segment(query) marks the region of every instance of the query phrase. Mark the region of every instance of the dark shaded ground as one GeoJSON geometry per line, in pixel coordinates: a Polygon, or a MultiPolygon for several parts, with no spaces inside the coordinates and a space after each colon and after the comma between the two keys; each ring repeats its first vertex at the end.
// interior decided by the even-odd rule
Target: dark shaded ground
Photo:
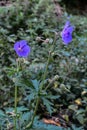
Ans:
{"type": "Polygon", "coordinates": [[[0,6],[6,6],[12,3],[12,0],[0,0],[0,6]]]}
{"type": "MultiPolygon", "coordinates": [[[[66,10],[69,12],[74,14],[87,15],[87,0],[62,0],[61,4],[66,6],[66,10]]],[[[59,0],[55,0],[57,1],[59,0]]]]}

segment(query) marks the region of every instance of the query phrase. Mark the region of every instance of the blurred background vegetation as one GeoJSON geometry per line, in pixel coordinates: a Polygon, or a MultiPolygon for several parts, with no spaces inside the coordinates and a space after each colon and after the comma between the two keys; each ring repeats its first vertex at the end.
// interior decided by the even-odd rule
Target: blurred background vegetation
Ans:
{"type": "MultiPolygon", "coordinates": [[[[1,51],[0,60],[0,124],[1,130],[6,130],[12,126],[9,126],[11,119],[9,114],[12,110],[14,106],[14,81],[15,81],[14,77],[16,62],[17,57],[13,49],[13,46],[16,41],[23,39],[27,40],[32,49],[31,50],[31,54],[22,66],[20,72],[20,76],[22,71],[22,81],[29,84],[28,81],[29,79],[36,80],[40,81],[43,73],[48,54],[49,46],[52,44],[55,31],[58,35],[58,41],[57,39],[55,50],[53,54],[52,60],[49,67],[49,70],[45,85],[47,85],[57,74],[58,79],[53,83],[48,91],[52,95],[57,95],[60,97],[55,100],[49,99],[53,105],[52,114],[55,115],[61,114],[66,121],[66,125],[68,122],[68,126],[73,127],[70,129],[80,130],[87,129],[87,2],[86,0],[80,1],[82,0],[21,0],[12,1],[8,0],[2,0],[0,3],[0,53],[1,51]],[[74,26],[75,26],[75,30],[73,34],[73,39],[72,43],[68,46],[64,46],[60,37],[60,33],[65,23],[69,19],[74,26]],[[37,38],[41,38],[44,40],[49,39],[49,43],[45,43],[37,38]],[[25,64],[27,67],[25,71],[25,64]],[[13,68],[14,72],[10,69],[13,68]]],[[[30,93],[28,87],[19,87],[18,100],[18,107],[22,114],[21,123],[21,130],[23,127],[23,122],[28,119],[27,114],[29,114],[30,104],[30,99],[29,95],[30,93]]],[[[41,118],[49,116],[49,108],[46,108],[41,101],[40,106],[37,114],[41,118]]],[[[32,101],[35,100],[33,96],[32,101]]]]}

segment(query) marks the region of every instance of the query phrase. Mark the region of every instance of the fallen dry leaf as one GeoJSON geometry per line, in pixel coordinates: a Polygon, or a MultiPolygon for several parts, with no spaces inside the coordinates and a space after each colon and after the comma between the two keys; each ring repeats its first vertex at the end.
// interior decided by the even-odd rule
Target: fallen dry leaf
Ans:
{"type": "Polygon", "coordinates": [[[49,124],[60,126],[62,125],[58,122],[56,122],[51,119],[45,119],[44,117],[43,121],[44,123],[49,124]]]}

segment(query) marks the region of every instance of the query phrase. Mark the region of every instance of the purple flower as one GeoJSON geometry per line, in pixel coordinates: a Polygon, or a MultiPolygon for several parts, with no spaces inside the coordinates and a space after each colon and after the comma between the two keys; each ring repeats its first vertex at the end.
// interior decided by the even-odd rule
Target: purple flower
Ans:
{"type": "Polygon", "coordinates": [[[61,31],[61,36],[63,41],[65,45],[68,45],[72,40],[72,32],[74,31],[74,27],[72,26],[71,25],[69,21],[67,21],[62,32],[61,31]]]}
{"type": "Polygon", "coordinates": [[[14,49],[19,57],[27,57],[30,52],[30,48],[27,44],[27,41],[25,40],[21,40],[17,42],[14,44],[14,49]]]}

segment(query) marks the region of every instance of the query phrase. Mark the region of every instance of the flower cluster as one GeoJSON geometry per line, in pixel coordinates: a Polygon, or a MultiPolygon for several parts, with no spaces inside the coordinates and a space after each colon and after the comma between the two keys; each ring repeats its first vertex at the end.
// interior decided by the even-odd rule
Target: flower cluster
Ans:
{"type": "Polygon", "coordinates": [[[72,40],[72,32],[74,31],[74,27],[71,25],[69,21],[67,21],[62,32],[61,31],[61,36],[63,41],[65,45],[68,45],[72,40]]]}
{"type": "Polygon", "coordinates": [[[27,57],[30,52],[30,48],[27,44],[27,41],[25,40],[21,40],[17,42],[14,44],[14,49],[19,57],[27,57]]]}

